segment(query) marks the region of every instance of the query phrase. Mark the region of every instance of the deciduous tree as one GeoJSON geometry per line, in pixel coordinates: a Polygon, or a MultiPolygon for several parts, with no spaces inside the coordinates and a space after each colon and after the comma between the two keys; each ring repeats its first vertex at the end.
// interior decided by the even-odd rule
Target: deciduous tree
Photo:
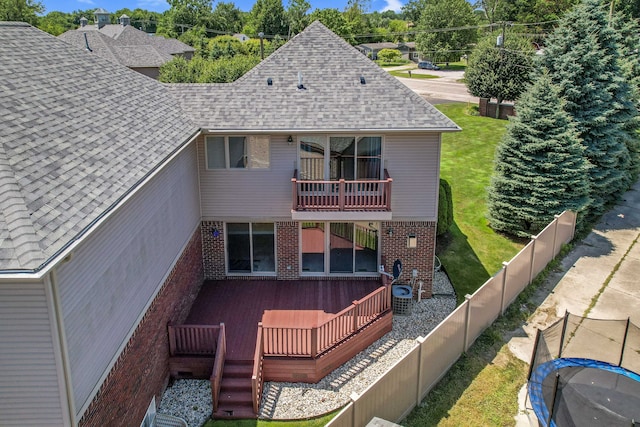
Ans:
{"type": "Polygon", "coordinates": [[[0,0],[0,21],[22,21],[30,24],[36,26],[38,22],[38,14],[44,13],[45,9],[41,2],[34,0],[0,0]]]}
{"type": "Polygon", "coordinates": [[[419,32],[416,38],[417,49],[425,56],[435,61],[457,61],[466,52],[470,50],[470,46],[477,41],[477,29],[465,27],[475,26],[477,22],[471,6],[466,0],[429,0],[422,13],[418,27],[419,32]]]}
{"type": "MultiPolygon", "coordinates": [[[[503,46],[496,46],[497,36],[502,36],[502,32],[494,32],[481,40],[471,53],[465,73],[465,79],[470,93],[481,98],[496,98],[498,106],[505,100],[515,101],[526,88],[530,81],[530,76],[532,69],[534,51],[528,39],[514,32],[507,33],[503,39],[503,46]]],[[[495,116],[499,118],[499,107],[495,116]]]]}

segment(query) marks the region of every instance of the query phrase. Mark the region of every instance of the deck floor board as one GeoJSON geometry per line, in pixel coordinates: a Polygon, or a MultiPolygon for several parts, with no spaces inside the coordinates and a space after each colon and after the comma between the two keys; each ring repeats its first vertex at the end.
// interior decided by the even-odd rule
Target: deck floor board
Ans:
{"type": "Polygon", "coordinates": [[[318,318],[317,310],[335,314],[347,307],[355,300],[362,298],[380,286],[379,280],[311,280],[289,281],[265,280],[219,280],[205,281],[185,322],[189,324],[207,324],[212,325],[224,323],[226,328],[227,356],[228,360],[251,360],[254,354],[258,322],[262,319],[265,310],[308,310],[310,313],[301,313],[303,319],[318,318]]]}

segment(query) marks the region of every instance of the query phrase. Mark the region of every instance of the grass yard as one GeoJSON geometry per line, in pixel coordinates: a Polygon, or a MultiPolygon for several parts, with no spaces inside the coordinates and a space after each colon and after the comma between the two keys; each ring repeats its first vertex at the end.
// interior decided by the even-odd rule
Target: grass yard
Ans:
{"type": "Polygon", "coordinates": [[[432,79],[439,78],[439,76],[431,75],[430,74],[412,73],[410,77],[409,75],[409,71],[411,70],[392,70],[394,71],[389,71],[389,72],[392,76],[404,78],[421,79],[432,79]]]}
{"type": "Polygon", "coordinates": [[[495,149],[506,128],[507,121],[493,119],[471,114],[475,110],[473,105],[459,103],[438,105],[437,108],[459,125],[464,131],[455,133],[446,133],[442,135],[441,177],[448,181],[452,189],[454,216],[454,225],[447,235],[438,238],[438,254],[456,290],[459,303],[464,299],[464,294],[471,294],[502,267],[502,262],[510,260],[523,246],[523,242],[515,242],[493,231],[488,225],[486,218],[486,189],[489,185],[495,149]]]}
{"type": "Polygon", "coordinates": [[[293,427],[297,426],[312,427],[321,427],[328,423],[339,411],[335,411],[322,417],[306,420],[284,421],[249,420],[232,420],[228,421],[220,420],[210,420],[209,422],[205,423],[203,427],[293,427]]]}

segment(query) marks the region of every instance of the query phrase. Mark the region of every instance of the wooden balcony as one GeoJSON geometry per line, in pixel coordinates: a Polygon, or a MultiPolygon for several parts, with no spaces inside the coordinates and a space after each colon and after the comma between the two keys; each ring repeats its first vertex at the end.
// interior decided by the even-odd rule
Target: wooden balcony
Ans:
{"type": "Polygon", "coordinates": [[[343,215],[328,216],[326,219],[354,219],[363,212],[372,213],[368,219],[391,220],[391,199],[392,179],[385,168],[383,180],[303,180],[298,178],[298,170],[295,170],[292,179],[292,219],[297,220],[325,219],[317,213],[338,213],[343,215]]]}

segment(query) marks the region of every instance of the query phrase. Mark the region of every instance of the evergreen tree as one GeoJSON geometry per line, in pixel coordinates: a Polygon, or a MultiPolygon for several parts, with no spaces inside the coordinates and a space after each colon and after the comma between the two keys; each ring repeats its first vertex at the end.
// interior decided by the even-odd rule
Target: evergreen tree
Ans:
{"type": "Polygon", "coordinates": [[[528,237],[541,231],[556,215],[566,210],[581,211],[587,203],[589,191],[588,166],[578,134],[570,116],[563,108],[563,101],[559,95],[559,88],[553,84],[548,74],[544,72],[522,96],[518,104],[517,116],[511,118],[505,135],[497,148],[493,173],[488,193],[488,220],[493,229],[522,237],[528,237]]]}
{"type": "Polygon", "coordinates": [[[585,149],[585,156],[592,166],[589,170],[591,191],[591,202],[587,212],[596,217],[603,213],[607,204],[616,200],[630,185],[629,153],[626,143],[628,135],[623,122],[634,114],[628,110],[630,93],[619,68],[615,31],[608,25],[606,12],[597,0],[585,0],[564,16],[558,28],[548,37],[545,53],[541,58],[541,63],[549,72],[552,79],[560,88],[560,96],[566,100],[566,110],[574,120],[585,149]]]}

